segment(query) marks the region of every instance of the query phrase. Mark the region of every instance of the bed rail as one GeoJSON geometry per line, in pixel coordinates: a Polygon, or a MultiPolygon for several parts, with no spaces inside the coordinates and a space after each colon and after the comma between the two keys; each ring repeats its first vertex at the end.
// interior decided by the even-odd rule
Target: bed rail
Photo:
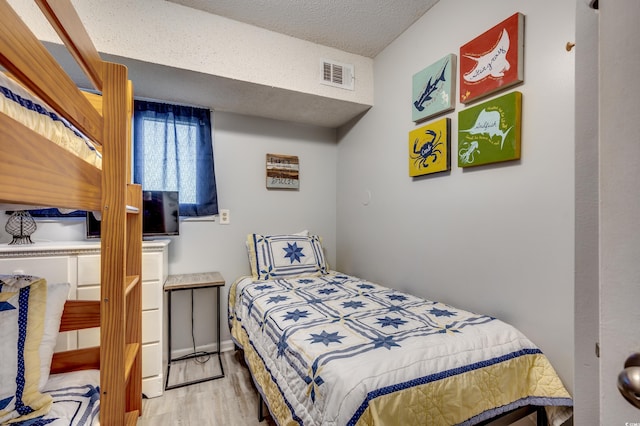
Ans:
{"type": "Polygon", "coordinates": [[[97,211],[101,210],[101,172],[95,167],[78,159],[75,155],[52,143],[32,130],[21,125],[4,114],[0,114],[0,156],[2,163],[0,170],[0,202],[11,204],[40,205],[97,211]]]}
{"type": "MultiPolygon", "coordinates": [[[[103,144],[102,126],[102,116],[96,111],[55,59],[38,40],[20,18],[6,0],[0,0],[0,14],[3,20],[11,21],[11,25],[0,25],[0,60],[3,66],[18,80],[58,112],[66,118],[91,139],[101,145],[103,144]]],[[[78,54],[83,53],[78,50],[78,54]]]]}

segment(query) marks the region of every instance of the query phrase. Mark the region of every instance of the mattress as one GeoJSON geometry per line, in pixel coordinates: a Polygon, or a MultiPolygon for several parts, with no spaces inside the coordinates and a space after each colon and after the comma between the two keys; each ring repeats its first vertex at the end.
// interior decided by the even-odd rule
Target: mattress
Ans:
{"type": "Polygon", "coordinates": [[[11,423],[12,425],[27,426],[95,426],[99,425],[99,404],[100,400],[99,381],[99,370],[84,370],[73,372],[51,375],[43,391],[53,397],[52,409],[46,415],[27,420],[21,422],[11,423]]]}
{"type": "Polygon", "coordinates": [[[517,329],[495,318],[469,312],[441,303],[423,299],[345,274],[333,272],[325,275],[261,281],[244,276],[233,283],[229,293],[229,324],[233,340],[241,347],[257,388],[262,395],[275,421],[281,425],[381,425],[386,424],[473,425],[522,406],[544,406],[551,425],[559,425],[572,416],[572,399],[545,355],[517,329]]]}
{"type": "Polygon", "coordinates": [[[5,74],[0,71],[0,111],[26,126],[92,165],[101,168],[102,162],[101,154],[93,143],[83,135],[69,122],[57,114],[46,104],[5,74]]]}

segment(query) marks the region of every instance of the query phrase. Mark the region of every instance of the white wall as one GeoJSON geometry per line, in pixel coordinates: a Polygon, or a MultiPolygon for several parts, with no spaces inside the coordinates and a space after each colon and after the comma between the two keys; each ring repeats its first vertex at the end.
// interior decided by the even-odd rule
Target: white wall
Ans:
{"type": "MultiPolygon", "coordinates": [[[[375,59],[374,107],[358,121],[340,130],[338,152],[337,256],[339,269],[456,306],[495,316],[518,327],[546,352],[570,391],[573,379],[574,151],[574,55],[565,50],[566,42],[575,38],[575,2],[493,0],[485,2],[469,0],[446,0],[439,3],[375,59]],[[408,132],[416,127],[411,121],[412,75],[449,53],[459,54],[459,46],[516,12],[525,14],[525,83],[517,88],[523,95],[522,161],[465,170],[459,169],[454,155],[450,173],[412,180],[408,175],[408,132]],[[363,204],[368,190],[372,194],[368,205],[363,204]]],[[[457,113],[464,108],[459,102],[454,113],[446,115],[452,119],[452,151],[457,152],[457,113]]]]}

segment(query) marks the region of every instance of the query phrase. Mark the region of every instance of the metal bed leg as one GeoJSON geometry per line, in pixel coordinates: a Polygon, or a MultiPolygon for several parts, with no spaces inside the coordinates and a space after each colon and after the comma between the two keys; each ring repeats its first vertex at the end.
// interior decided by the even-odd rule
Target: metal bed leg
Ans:
{"type": "Polygon", "coordinates": [[[258,400],[258,421],[260,422],[264,421],[265,418],[263,409],[264,403],[261,395],[258,391],[259,402],[258,400]]]}
{"type": "Polygon", "coordinates": [[[545,407],[541,406],[538,406],[536,412],[537,426],[548,426],[548,424],[545,407]]]}

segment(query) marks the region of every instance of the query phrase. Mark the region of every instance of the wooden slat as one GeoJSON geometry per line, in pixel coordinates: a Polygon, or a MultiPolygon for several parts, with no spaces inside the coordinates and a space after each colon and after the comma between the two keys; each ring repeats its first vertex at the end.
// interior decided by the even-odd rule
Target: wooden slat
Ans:
{"type": "MultiPolygon", "coordinates": [[[[140,343],[142,339],[142,246],[142,193],[141,185],[128,184],[127,189],[127,204],[137,208],[138,213],[127,213],[126,217],[127,235],[126,269],[127,279],[131,278],[131,282],[126,291],[126,310],[127,322],[126,339],[128,343],[140,343]]],[[[132,364],[128,377],[126,410],[131,411],[142,411],[142,401],[140,397],[142,393],[142,356],[140,348],[132,364]]]]}
{"type": "Polygon", "coordinates": [[[126,406],[127,411],[142,410],[142,353],[141,348],[142,330],[141,317],[142,313],[141,304],[141,282],[137,279],[137,284],[133,286],[127,297],[126,303],[127,327],[126,333],[127,335],[127,370],[125,374],[127,379],[126,406]]]}
{"type": "MultiPolygon", "coordinates": [[[[101,115],[102,115],[102,96],[98,94],[85,91],[81,91],[82,93],[87,99],[91,104],[96,111],[101,115]]],[[[98,145],[96,145],[97,150],[102,153],[102,146],[98,145]]]]}
{"type": "MultiPolygon", "coordinates": [[[[127,122],[126,120],[127,126],[126,131],[128,136],[127,141],[127,148],[129,153],[132,153],[132,137],[131,137],[133,129],[132,128],[133,124],[134,104],[133,83],[128,79],[127,86],[127,122]]],[[[132,155],[127,155],[127,182],[133,182],[132,173],[133,168],[132,165],[132,155]]],[[[140,203],[142,202],[140,197],[140,203]]]]}
{"type": "Polygon", "coordinates": [[[131,343],[126,345],[125,354],[125,359],[124,380],[127,381],[128,379],[135,361],[138,356],[140,349],[140,343],[131,343]]]}
{"type": "Polygon", "coordinates": [[[125,295],[127,295],[133,291],[140,280],[140,278],[137,274],[133,276],[127,276],[126,279],[127,285],[126,283],[125,295]]]}
{"type": "Polygon", "coordinates": [[[102,114],[102,99],[101,95],[85,91],[82,91],[82,93],[96,110],[101,116],[102,114]]]}
{"type": "Polygon", "coordinates": [[[63,373],[64,372],[91,369],[100,369],[100,347],[93,347],[91,348],[87,348],[54,353],[51,368],[51,374],[63,373]]]}
{"type": "Polygon", "coordinates": [[[135,426],[137,423],[139,415],[139,411],[137,410],[133,410],[135,411],[128,412],[126,413],[125,418],[125,425],[128,426],[135,426]]]}
{"type": "Polygon", "coordinates": [[[0,63],[15,77],[57,112],[69,120],[91,139],[101,144],[103,140],[103,122],[102,118],[81,93],[75,84],[53,57],[39,41],[5,0],[0,0],[0,14],[2,22],[0,26],[0,63]],[[5,22],[12,22],[6,26],[5,22]]]}
{"type": "MultiPolygon", "coordinates": [[[[127,184],[127,198],[126,202],[127,206],[133,207],[133,208],[137,209],[137,213],[139,213],[142,211],[142,192],[140,184],[127,184]]],[[[129,210],[129,214],[136,214],[136,212],[130,211],[129,210]]]]}
{"type": "Polygon", "coordinates": [[[69,0],[57,0],[53,1],[43,0],[35,0],[40,8],[60,37],[73,57],[97,90],[102,91],[102,61],[100,56],[74,8],[69,0]]]}
{"type": "MultiPolygon", "coordinates": [[[[125,377],[125,354],[127,317],[125,302],[127,241],[126,216],[126,203],[127,165],[128,161],[126,121],[127,117],[127,71],[124,66],[105,62],[103,69],[103,104],[104,126],[103,165],[102,181],[103,195],[101,250],[101,301],[102,305],[101,348],[102,348],[100,382],[102,391],[100,412],[101,424],[124,424],[124,415],[127,405],[127,395],[125,377]]],[[[141,400],[141,392],[136,397],[141,400]]],[[[130,412],[138,408],[132,406],[130,412]]]]}
{"type": "Polygon", "coordinates": [[[97,211],[101,210],[101,175],[100,170],[41,136],[4,114],[0,114],[0,158],[2,162],[0,169],[0,202],[79,209],[97,211]]]}
{"type": "Polygon", "coordinates": [[[100,326],[100,301],[68,300],[65,304],[63,313],[61,318],[60,331],[61,332],[91,328],[100,326]]]}

